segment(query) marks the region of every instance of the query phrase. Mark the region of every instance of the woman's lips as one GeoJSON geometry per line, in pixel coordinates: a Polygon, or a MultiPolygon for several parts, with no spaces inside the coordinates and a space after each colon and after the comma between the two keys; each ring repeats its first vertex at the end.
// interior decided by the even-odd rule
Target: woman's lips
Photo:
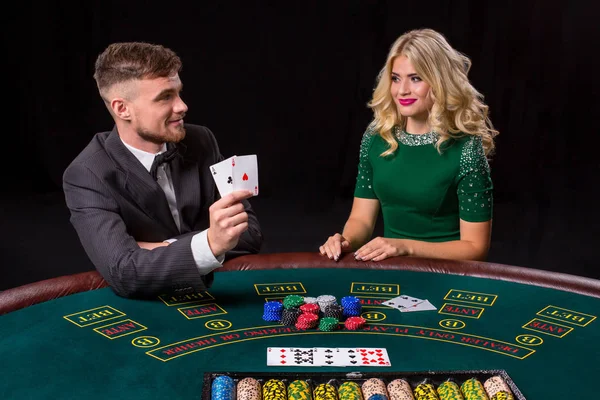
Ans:
{"type": "Polygon", "coordinates": [[[403,106],[408,106],[412,104],[418,100],[415,99],[399,99],[399,103],[403,106]]]}

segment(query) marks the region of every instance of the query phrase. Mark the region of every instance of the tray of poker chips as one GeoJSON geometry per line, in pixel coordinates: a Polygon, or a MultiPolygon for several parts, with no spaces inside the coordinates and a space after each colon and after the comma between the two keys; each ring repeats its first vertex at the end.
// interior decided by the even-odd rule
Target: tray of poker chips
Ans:
{"type": "Polygon", "coordinates": [[[459,371],[386,372],[372,373],[355,372],[345,373],[288,373],[266,372],[204,372],[202,400],[437,400],[525,400],[524,396],[505,370],[467,370],[459,371]]]}

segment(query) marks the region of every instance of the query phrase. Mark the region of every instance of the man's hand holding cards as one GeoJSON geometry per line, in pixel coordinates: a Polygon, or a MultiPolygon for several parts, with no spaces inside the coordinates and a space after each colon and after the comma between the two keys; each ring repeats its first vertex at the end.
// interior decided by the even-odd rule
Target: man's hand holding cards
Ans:
{"type": "Polygon", "coordinates": [[[210,170],[220,194],[222,198],[233,191],[242,190],[247,190],[252,192],[253,196],[257,196],[259,192],[257,157],[258,156],[254,155],[234,156],[210,166],[210,170]]]}

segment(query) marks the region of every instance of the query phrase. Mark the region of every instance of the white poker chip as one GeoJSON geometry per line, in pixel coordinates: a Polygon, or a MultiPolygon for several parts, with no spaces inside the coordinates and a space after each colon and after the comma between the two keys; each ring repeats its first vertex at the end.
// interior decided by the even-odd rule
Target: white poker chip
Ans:
{"type": "Polygon", "coordinates": [[[332,295],[321,295],[317,297],[317,299],[319,302],[322,301],[327,302],[336,301],[336,297],[332,295]]]}
{"type": "Polygon", "coordinates": [[[328,306],[334,304],[336,304],[336,297],[331,295],[322,295],[317,297],[317,299],[318,303],[323,310],[328,306]]]}
{"type": "Polygon", "coordinates": [[[305,304],[314,304],[318,303],[318,302],[317,298],[313,297],[304,297],[304,300],[305,304]]]}

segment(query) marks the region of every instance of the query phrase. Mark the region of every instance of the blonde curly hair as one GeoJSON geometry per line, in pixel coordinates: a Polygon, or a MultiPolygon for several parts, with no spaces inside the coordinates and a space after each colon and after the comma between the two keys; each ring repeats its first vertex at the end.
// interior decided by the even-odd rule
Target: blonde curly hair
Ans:
{"type": "Polygon", "coordinates": [[[440,135],[435,147],[441,152],[440,146],[449,139],[470,135],[481,137],[486,155],[492,155],[495,148],[494,137],[499,133],[494,128],[488,116],[488,107],[483,100],[483,95],[472,86],[467,76],[471,66],[471,61],[467,56],[452,48],[443,35],[431,29],[411,30],[399,37],[391,47],[385,64],[377,78],[377,84],[368,105],[373,111],[375,117],[369,127],[379,133],[390,146],[381,156],[386,156],[394,153],[399,146],[392,131],[395,126],[406,129],[406,118],[399,114],[390,90],[393,64],[396,57],[403,55],[410,61],[419,77],[431,86],[430,95],[433,105],[429,113],[428,122],[433,131],[440,135]]]}

